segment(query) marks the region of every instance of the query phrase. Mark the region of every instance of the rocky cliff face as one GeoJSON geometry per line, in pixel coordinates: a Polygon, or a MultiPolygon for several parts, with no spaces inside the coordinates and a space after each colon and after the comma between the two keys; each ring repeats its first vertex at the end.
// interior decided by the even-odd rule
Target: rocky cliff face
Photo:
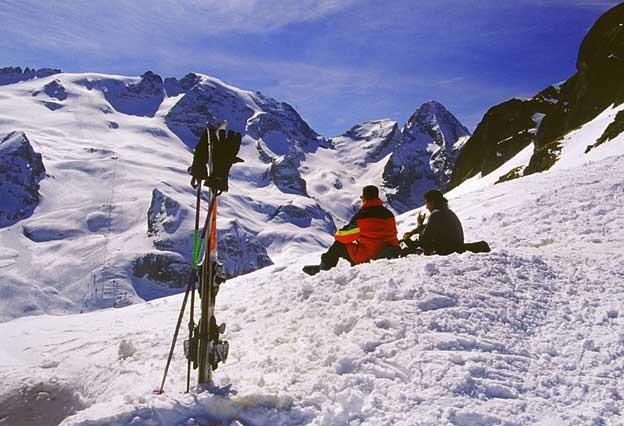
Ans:
{"type": "Polygon", "coordinates": [[[32,214],[40,199],[39,190],[39,183],[45,174],[45,170],[41,155],[34,151],[28,138],[24,132],[13,132],[3,138],[0,142],[0,227],[8,226],[32,214]]]}
{"type": "Polygon", "coordinates": [[[466,143],[457,161],[453,171],[451,187],[479,173],[486,175],[505,163],[528,145],[535,142],[543,119],[547,115],[557,110],[561,100],[561,86],[551,86],[534,97],[526,100],[512,99],[489,109],[477,127],[474,133],[466,143]]]}
{"type": "MultiPolygon", "coordinates": [[[[191,219],[195,215],[191,209],[175,200],[173,194],[167,195],[156,187],[152,192],[152,199],[147,214],[147,232],[156,250],[137,257],[133,264],[133,272],[135,276],[141,277],[145,276],[168,287],[182,287],[188,278],[188,274],[192,267],[194,223],[191,219]]],[[[272,264],[265,247],[259,240],[254,233],[246,229],[235,221],[230,221],[225,226],[221,226],[217,232],[217,238],[219,250],[219,261],[224,263],[226,274],[230,277],[250,272],[272,264]]],[[[205,220],[205,211],[200,220],[205,220]]]]}
{"type": "MultiPolygon", "coordinates": [[[[602,15],[588,33],[581,44],[577,61],[577,73],[561,85],[560,102],[557,109],[545,117],[536,141],[535,152],[524,173],[528,174],[548,170],[556,160],[559,149],[559,138],[574,129],[591,120],[610,105],[620,105],[624,100],[624,19],[624,4],[620,4],[602,15]]],[[[587,141],[589,146],[598,141],[587,141]]]]}
{"type": "MultiPolygon", "coordinates": [[[[218,80],[194,74],[190,74],[178,82],[171,79],[166,79],[168,92],[185,94],[169,112],[166,117],[167,124],[190,148],[194,147],[200,134],[208,125],[217,126],[224,121],[228,120],[228,128],[242,133],[255,141],[258,155],[261,161],[271,163],[266,172],[266,184],[272,182],[284,193],[307,196],[305,181],[301,177],[298,169],[304,154],[315,150],[320,146],[327,146],[327,141],[311,129],[308,125],[290,105],[275,100],[256,92],[241,91],[218,80]]],[[[250,142],[243,139],[243,144],[250,142]]]]}
{"type": "Polygon", "coordinates": [[[383,175],[385,186],[393,192],[389,193],[388,199],[393,207],[401,213],[412,209],[422,204],[422,196],[428,189],[437,188],[444,190],[449,184],[452,171],[458,154],[462,148],[463,143],[470,133],[443,105],[435,101],[429,101],[421,106],[409,119],[401,130],[400,140],[394,149],[384,169],[383,175]]]}
{"type": "Polygon", "coordinates": [[[217,242],[219,249],[218,259],[224,266],[227,276],[230,277],[248,273],[273,264],[264,246],[254,233],[244,229],[238,222],[232,220],[225,230],[220,230],[217,235],[217,242]]]}
{"type": "Polygon", "coordinates": [[[150,71],[148,71],[139,78],[130,79],[130,81],[124,81],[112,78],[99,79],[94,81],[90,80],[86,80],[82,83],[90,90],[95,89],[101,91],[106,99],[115,110],[123,114],[147,117],[153,117],[164,99],[165,95],[164,86],[164,82],[160,76],[150,71]]]}
{"type": "MultiPolygon", "coordinates": [[[[577,62],[577,72],[570,78],[562,83],[547,88],[531,99],[525,100],[513,99],[493,107],[485,115],[459,157],[452,179],[451,186],[455,186],[478,173],[486,175],[508,160],[529,144],[534,143],[534,153],[527,167],[517,173],[516,177],[549,169],[557,160],[560,149],[560,140],[563,135],[591,120],[612,104],[620,105],[624,100],[624,5],[620,4],[607,12],[595,23],[581,44],[577,62]]],[[[600,141],[588,141],[588,146],[595,146],[600,141]]],[[[611,129],[620,128],[615,124],[611,129]]]]}
{"type": "Polygon", "coordinates": [[[60,73],[62,70],[48,68],[36,69],[27,67],[23,69],[20,67],[5,67],[0,69],[0,85],[5,85],[17,83],[17,82],[31,80],[35,78],[41,78],[60,73]]]}

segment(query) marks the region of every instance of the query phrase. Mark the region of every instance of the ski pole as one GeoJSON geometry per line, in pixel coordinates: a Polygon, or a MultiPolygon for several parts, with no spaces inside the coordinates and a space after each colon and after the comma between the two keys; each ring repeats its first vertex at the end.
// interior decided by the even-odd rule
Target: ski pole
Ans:
{"type": "MultiPolygon", "coordinates": [[[[194,287],[191,291],[191,299],[190,316],[188,325],[189,329],[189,350],[187,362],[187,381],[186,392],[188,393],[190,389],[191,355],[193,348],[194,315],[195,290],[194,287]]],[[[193,270],[197,261],[199,246],[198,236],[199,232],[200,212],[202,180],[199,180],[197,189],[196,208],[193,253],[193,270]]]]}

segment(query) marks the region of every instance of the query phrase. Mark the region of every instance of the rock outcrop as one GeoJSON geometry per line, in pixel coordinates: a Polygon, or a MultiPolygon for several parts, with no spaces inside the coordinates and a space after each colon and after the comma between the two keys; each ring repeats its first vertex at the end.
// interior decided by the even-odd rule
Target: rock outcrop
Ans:
{"type": "Polygon", "coordinates": [[[274,213],[270,215],[269,221],[275,223],[291,223],[302,228],[306,228],[314,225],[331,234],[334,234],[336,230],[335,224],[331,216],[317,204],[309,205],[297,205],[295,202],[278,207],[274,213]]]}
{"type": "Polygon", "coordinates": [[[217,236],[219,251],[218,257],[220,262],[224,264],[226,275],[230,277],[248,273],[273,264],[267,253],[266,249],[256,236],[242,227],[237,222],[233,221],[226,229],[218,231],[217,236]]]}
{"type": "MultiPolygon", "coordinates": [[[[524,173],[528,174],[543,171],[551,167],[554,163],[559,150],[559,139],[568,132],[588,122],[612,104],[617,106],[624,102],[624,25],[624,3],[611,9],[601,16],[587,34],[580,47],[577,62],[577,72],[561,86],[561,102],[553,113],[546,115],[537,137],[534,154],[524,173]]],[[[598,141],[588,141],[589,146],[598,141]]]]}
{"type": "Polygon", "coordinates": [[[175,233],[182,221],[186,216],[185,211],[180,209],[180,204],[172,198],[163,194],[160,190],[155,188],[152,192],[152,198],[150,206],[148,210],[147,221],[148,236],[157,236],[164,233],[169,234],[175,233]]]}
{"type": "Polygon", "coordinates": [[[432,188],[447,189],[457,156],[470,133],[443,105],[435,101],[429,101],[421,106],[409,119],[401,130],[401,139],[394,149],[384,169],[383,176],[385,187],[389,189],[388,200],[394,209],[401,213],[422,205],[422,194],[432,188]]]}
{"type": "Polygon", "coordinates": [[[452,178],[451,187],[479,173],[485,176],[506,162],[531,143],[535,143],[537,135],[544,117],[556,111],[561,101],[560,96],[561,86],[551,86],[534,97],[526,100],[512,99],[490,108],[476,128],[474,133],[466,143],[455,165],[452,178]]]}
{"type": "Polygon", "coordinates": [[[157,111],[165,96],[164,83],[160,76],[148,70],[141,76],[139,80],[133,79],[129,82],[110,78],[92,81],[84,79],[83,84],[90,90],[95,89],[101,91],[106,99],[115,110],[123,114],[149,117],[153,117],[157,111]]]}
{"type": "MultiPolygon", "coordinates": [[[[520,172],[512,174],[516,177],[546,170],[556,162],[561,148],[560,141],[565,134],[591,120],[611,105],[620,105],[624,100],[624,45],[624,3],[611,9],[598,19],[581,43],[576,66],[577,72],[566,81],[547,88],[534,97],[527,100],[513,99],[491,108],[485,115],[459,157],[450,186],[454,186],[479,173],[486,175],[508,160],[529,144],[534,142],[534,152],[528,165],[520,172]]],[[[604,141],[588,141],[588,151],[604,141]]],[[[619,127],[615,125],[611,128],[609,139],[615,137],[614,133],[619,127]]]]}
{"type": "Polygon", "coordinates": [[[186,284],[192,269],[192,265],[183,258],[179,253],[159,251],[157,252],[150,252],[135,259],[132,266],[134,276],[140,278],[147,278],[166,287],[177,288],[183,288],[186,284]]]}
{"type": "Polygon", "coordinates": [[[24,132],[12,132],[0,141],[0,227],[8,226],[31,215],[36,207],[40,199],[39,188],[39,183],[45,175],[45,170],[42,160],[42,156],[34,151],[28,138],[24,132]]]}
{"type": "Polygon", "coordinates": [[[62,72],[58,69],[45,68],[37,69],[27,67],[23,69],[20,67],[5,67],[0,69],[0,85],[6,85],[34,79],[47,77],[62,72]]]}

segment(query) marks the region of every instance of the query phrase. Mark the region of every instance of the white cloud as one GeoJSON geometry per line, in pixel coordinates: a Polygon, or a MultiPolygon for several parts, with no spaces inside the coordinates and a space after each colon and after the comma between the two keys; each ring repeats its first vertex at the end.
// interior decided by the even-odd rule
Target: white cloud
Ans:
{"type": "Polygon", "coordinates": [[[197,0],[193,1],[171,0],[136,0],[132,2],[121,0],[68,1],[4,0],[0,12],[1,33],[17,33],[25,36],[28,32],[37,37],[51,37],[60,42],[60,34],[68,40],[78,37],[87,37],[91,39],[100,39],[102,35],[131,35],[136,37],[144,33],[153,35],[159,33],[172,37],[190,33],[212,34],[233,33],[254,33],[270,31],[290,24],[314,20],[341,10],[351,5],[354,0],[300,0],[296,1],[282,0],[197,0]]]}

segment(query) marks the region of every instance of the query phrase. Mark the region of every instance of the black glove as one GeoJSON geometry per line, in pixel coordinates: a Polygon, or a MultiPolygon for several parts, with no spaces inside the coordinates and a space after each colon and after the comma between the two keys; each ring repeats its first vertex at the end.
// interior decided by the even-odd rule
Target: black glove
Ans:
{"type": "Polygon", "coordinates": [[[237,155],[240,149],[242,138],[241,134],[233,131],[219,130],[217,135],[217,130],[209,127],[210,141],[214,141],[213,150],[212,173],[206,180],[206,185],[214,189],[227,192],[228,190],[228,181],[230,169],[234,163],[243,162],[237,155]]]}
{"type": "Polygon", "coordinates": [[[207,164],[208,158],[208,131],[203,131],[196,146],[194,152],[192,165],[188,169],[188,173],[193,176],[191,183],[192,187],[196,188],[199,182],[208,178],[207,164]]]}

